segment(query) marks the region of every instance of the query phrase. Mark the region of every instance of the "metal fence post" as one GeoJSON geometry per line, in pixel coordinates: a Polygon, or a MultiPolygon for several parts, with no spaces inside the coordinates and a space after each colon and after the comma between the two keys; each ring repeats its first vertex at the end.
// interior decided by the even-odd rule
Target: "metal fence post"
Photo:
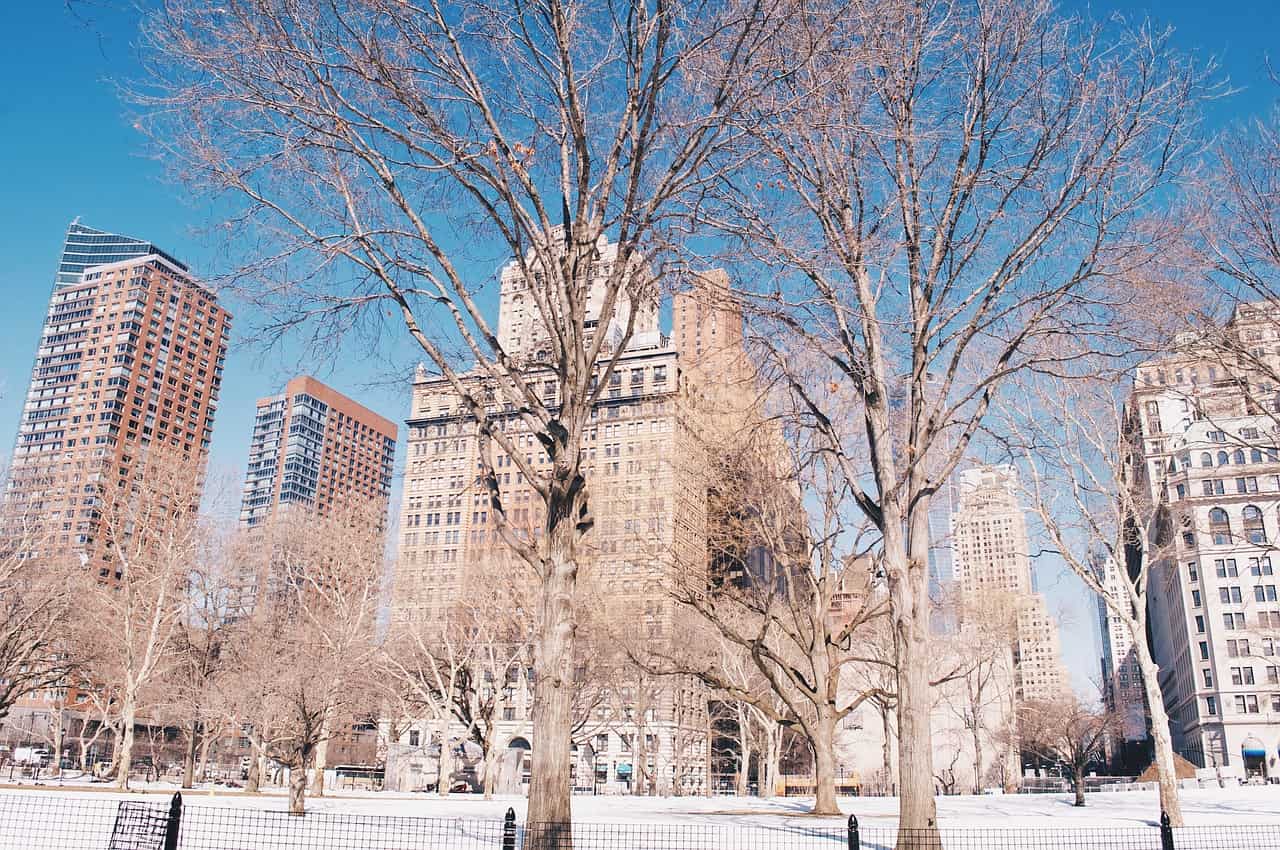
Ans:
{"type": "Polygon", "coordinates": [[[847,826],[847,850],[860,850],[860,844],[859,825],[855,814],[851,814],[848,819],[847,826]]]}
{"type": "Polygon", "coordinates": [[[177,850],[182,812],[182,796],[176,791],[171,800],[165,831],[163,850],[177,850]]]}
{"type": "Polygon", "coordinates": [[[515,850],[516,844],[516,816],[513,808],[509,808],[504,818],[502,838],[502,850],[515,850]]]}
{"type": "Polygon", "coordinates": [[[1162,811],[1160,821],[1161,844],[1162,850],[1174,850],[1173,832],[1168,814],[1162,811]]]}

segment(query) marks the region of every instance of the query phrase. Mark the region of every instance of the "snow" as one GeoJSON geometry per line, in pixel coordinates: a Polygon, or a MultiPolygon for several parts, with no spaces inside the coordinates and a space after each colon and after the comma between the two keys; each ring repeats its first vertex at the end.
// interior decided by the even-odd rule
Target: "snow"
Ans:
{"type": "MultiPolygon", "coordinates": [[[[284,793],[249,794],[223,789],[184,791],[183,848],[332,847],[344,819],[327,816],[380,816],[359,820],[360,847],[435,847],[459,850],[499,847],[502,815],[511,807],[523,824],[527,800],[511,796],[487,801],[472,795],[453,795],[443,799],[432,795],[345,791],[307,800],[307,810],[324,816],[299,820],[259,814],[286,810],[284,793]],[[435,823],[388,820],[392,817],[436,819],[435,823]],[[287,832],[288,845],[274,843],[287,832]]],[[[833,841],[842,836],[847,814],[856,814],[863,829],[864,847],[880,846],[896,825],[896,798],[841,798],[841,818],[815,818],[806,814],[811,801],[798,797],[767,801],[750,798],[662,798],[603,796],[573,798],[574,823],[591,825],[596,841],[575,840],[575,846],[597,845],[603,850],[637,850],[691,846],[687,839],[698,834],[697,847],[769,847],[778,850],[831,849],[833,841]],[[680,826],[681,836],[659,831],[680,826]]],[[[1154,790],[1089,794],[1087,808],[1074,808],[1069,795],[959,796],[938,798],[939,821],[944,830],[983,829],[983,847],[1022,847],[1011,831],[1026,830],[1117,836],[1133,834],[1136,848],[1158,847],[1158,803],[1154,790]],[[1007,838],[992,841],[992,831],[1008,830],[1007,838]]],[[[119,800],[139,800],[163,806],[174,787],[152,783],[140,794],[121,794],[99,788],[0,788],[0,850],[37,850],[105,846],[119,800]],[[46,831],[33,826],[57,823],[46,831]]],[[[1248,846],[1280,846],[1280,786],[1245,786],[1224,788],[1183,789],[1181,796],[1187,826],[1234,825],[1270,825],[1261,838],[1249,837],[1248,846]]]]}

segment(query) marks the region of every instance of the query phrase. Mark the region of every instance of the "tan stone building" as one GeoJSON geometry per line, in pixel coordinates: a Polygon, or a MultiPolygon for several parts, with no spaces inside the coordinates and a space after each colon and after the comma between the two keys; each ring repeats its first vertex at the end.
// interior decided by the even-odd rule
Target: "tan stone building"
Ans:
{"type": "MultiPolygon", "coordinates": [[[[659,332],[657,300],[625,305],[607,332],[614,336],[628,309],[637,311],[634,330],[592,414],[581,451],[595,523],[586,540],[581,582],[596,595],[594,616],[611,619],[610,626],[661,647],[679,641],[679,615],[664,589],[679,571],[706,570],[707,484],[697,456],[705,393],[694,363],[731,345],[741,351],[741,314],[723,305],[704,314],[695,306],[713,295],[678,295],[677,346],[659,332]],[[703,317],[713,325],[704,336],[695,329],[703,317]]],[[[527,568],[501,544],[486,494],[477,485],[478,445],[474,430],[448,383],[420,368],[413,382],[404,487],[390,619],[392,629],[428,629],[464,600],[468,574],[497,560],[520,572],[527,568]]],[[[630,677],[607,702],[591,707],[576,737],[575,784],[600,790],[622,790],[642,780],[656,791],[699,792],[706,788],[708,764],[707,691],[693,679],[630,677]]],[[[546,332],[518,266],[512,262],[501,273],[499,337],[506,350],[523,354],[531,378],[549,404],[555,405],[559,393],[553,373],[538,364],[537,352],[546,332]]],[[[496,445],[491,460],[511,522],[533,539],[543,532],[542,502],[517,467],[496,445]]],[[[527,681],[513,682],[504,710],[500,746],[524,751],[529,745],[530,694],[527,681]]],[[[547,456],[516,415],[493,406],[490,411],[535,469],[548,463],[547,456]]],[[[432,736],[428,723],[407,727],[397,744],[425,746],[432,736]]],[[[605,275],[617,249],[602,243],[597,274],[605,275]]],[[[597,322],[599,304],[594,289],[586,321],[597,322]]],[[[477,372],[463,380],[482,380],[477,372]]]]}
{"type": "Polygon", "coordinates": [[[1034,588],[1026,520],[1016,492],[1016,470],[1007,466],[973,468],[958,473],[958,506],[952,518],[952,535],[956,586],[963,596],[995,592],[1005,594],[1018,606],[1014,650],[1015,683],[1020,700],[1055,698],[1070,687],[1062,661],[1057,627],[1041,595],[1034,588]]]}

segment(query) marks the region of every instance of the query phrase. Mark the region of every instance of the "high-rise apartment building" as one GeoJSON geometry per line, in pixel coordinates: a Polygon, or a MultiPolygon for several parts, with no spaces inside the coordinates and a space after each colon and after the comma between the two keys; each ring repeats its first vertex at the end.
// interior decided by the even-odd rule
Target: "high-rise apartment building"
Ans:
{"type": "Polygon", "coordinates": [[[17,435],[6,491],[7,510],[51,522],[53,549],[78,551],[94,562],[105,554],[96,550],[98,510],[86,487],[128,481],[151,445],[159,444],[196,456],[203,455],[209,446],[229,334],[230,316],[181,264],[154,250],[152,245],[73,225],[58,270],[17,435]],[[92,266],[93,260],[144,249],[152,253],[92,266]],[[83,265],[78,283],[70,276],[83,265]]]}
{"type": "MultiPolygon", "coordinates": [[[[706,564],[706,489],[697,464],[685,464],[693,438],[685,412],[686,386],[683,371],[688,352],[672,346],[658,331],[656,301],[625,306],[639,311],[635,333],[620,356],[591,417],[581,450],[595,524],[581,549],[603,600],[627,613],[629,625],[655,645],[675,639],[677,611],[659,587],[676,570],[706,564]]],[[[478,446],[474,429],[449,382],[419,369],[413,385],[397,563],[391,605],[391,628],[426,627],[442,620],[464,592],[470,571],[515,559],[499,539],[486,491],[477,486],[478,446]]],[[[590,787],[623,787],[645,775],[655,789],[703,791],[707,780],[707,693],[696,681],[666,680],[641,711],[602,722],[577,751],[576,783],[590,787]]],[[[552,371],[539,365],[537,341],[546,337],[536,313],[530,312],[528,287],[515,266],[503,270],[499,328],[504,347],[528,356],[528,373],[553,409],[560,394],[552,371]]],[[[542,504],[530,484],[497,445],[490,463],[499,480],[505,511],[512,522],[532,539],[543,533],[542,504]]],[[[531,706],[529,689],[521,684],[504,707],[500,746],[527,747],[531,706]]],[[[545,468],[549,460],[514,410],[504,411],[495,404],[488,412],[533,466],[545,468]]],[[[616,252],[612,245],[601,245],[601,275],[616,252]]],[[[430,729],[405,731],[406,740],[428,740],[430,729]]],[[[598,301],[589,304],[586,322],[598,322],[598,301]]],[[[716,333],[731,331],[717,324],[716,333]]],[[[463,380],[481,380],[479,373],[463,380]]]]}
{"type": "Polygon", "coordinates": [[[303,504],[322,512],[337,499],[350,496],[385,500],[389,498],[398,426],[310,376],[300,376],[289,381],[281,394],[261,399],[257,403],[239,521],[248,526],[258,525],[271,515],[279,504],[303,504]]]}
{"type": "Polygon", "coordinates": [[[958,501],[952,524],[955,579],[960,593],[970,595],[995,592],[1006,595],[1017,608],[1014,648],[1014,669],[1017,694],[1021,700],[1054,698],[1069,688],[1062,661],[1057,627],[1033,581],[1025,516],[1016,494],[1017,471],[1010,466],[989,466],[964,470],[957,475],[958,501]]]}
{"type": "Polygon", "coordinates": [[[1138,366],[1127,416],[1133,480],[1150,495],[1154,527],[1167,529],[1152,560],[1148,602],[1152,644],[1175,749],[1199,767],[1218,767],[1238,775],[1280,776],[1274,760],[1280,741],[1280,604],[1274,549],[1280,530],[1280,433],[1277,429],[1280,312],[1267,304],[1244,304],[1223,327],[1205,329],[1202,337],[1183,336],[1173,352],[1138,366]]]}

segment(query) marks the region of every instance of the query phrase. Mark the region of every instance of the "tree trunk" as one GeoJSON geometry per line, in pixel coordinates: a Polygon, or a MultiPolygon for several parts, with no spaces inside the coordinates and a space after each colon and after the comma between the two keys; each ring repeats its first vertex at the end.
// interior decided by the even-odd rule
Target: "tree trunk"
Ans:
{"type": "Polygon", "coordinates": [[[974,773],[973,786],[974,795],[981,795],[983,786],[981,726],[980,715],[980,700],[974,699],[970,701],[971,720],[970,727],[973,749],[973,769],[974,773]]]}
{"type": "Polygon", "coordinates": [[[1073,768],[1073,779],[1075,796],[1074,801],[1074,806],[1083,808],[1086,804],[1084,790],[1084,767],[1081,765],[1073,768]]]}
{"type": "Polygon", "coordinates": [[[818,706],[818,715],[812,729],[812,744],[814,749],[815,769],[815,802],[812,813],[822,815],[838,815],[840,811],[836,802],[834,744],[836,720],[834,706],[827,704],[818,706]]]}
{"type": "Polygon", "coordinates": [[[890,722],[891,712],[887,702],[882,702],[879,707],[883,731],[882,752],[882,766],[885,784],[885,793],[889,795],[896,794],[894,779],[894,772],[892,738],[893,733],[890,722]]]}
{"type": "Polygon", "coordinates": [[[249,765],[246,777],[245,792],[250,793],[256,793],[259,791],[262,769],[262,760],[256,740],[251,738],[250,758],[249,765]]]}
{"type": "Polygon", "coordinates": [[[291,768],[289,778],[289,814],[300,816],[305,815],[305,800],[308,766],[305,760],[291,768]]]}
{"type": "Polygon", "coordinates": [[[439,745],[437,789],[438,796],[447,797],[450,789],[452,773],[452,751],[449,739],[450,716],[446,713],[439,723],[439,745]]]}
{"type": "Polygon", "coordinates": [[[53,758],[50,776],[61,776],[61,768],[62,752],[64,744],[63,715],[63,706],[60,700],[53,713],[53,758]]]}
{"type": "Polygon", "coordinates": [[[535,685],[532,724],[533,743],[528,821],[537,825],[530,850],[566,850],[571,847],[570,744],[572,727],[572,700],[575,627],[572,607],[578,567],[573,559],[571,506],[558,506],[552,501],[550,512],[564,511],[558,523],[548,519],[548,539],[551,567],[541,590],[538,634],[535,641],[535,685]]]}
{"type": "Polygon", "coordinates": [[[779,769],[781,747],[780,742],[780,729],[776,725],[765,735],[765,753],[761,779],[760,796],[770,800],[774,795],[779,769]]]}
{"type": "Polygon", "coordinates": [[[899,643],[898,698],[897,702],[898,780],[900,796],[900,826],[897,847],[902,850],[937,846],[937,826],[932,763],[931,723],[932,689],[930,685],[926,642],[917,621],[919,616],[908,615],[909,619],[902,627],[903,635],[899,643]]]}
{"type": "Polygon", "coordinates": [[[121,715],[121,725],[116,757],[116,767],[117,771],[116,784],[122,790],[127,790],[128,786],[134,742],[134,725],[136,708],[132,697],[126,696],[121,715]]]}
{"type": "Polygon", "coordinates": [[[189,789],[193,787],[195,771],[199,723],[193,719],[190,727],[188,740],[184,755],[182,789],[189,789]]]}
{"type": "Polygon", "coordinates": [[[203,733],[201,737],[200,751],[198,759],[196,775],[203,778],[207,775],[208,758],[211,746],[218,736],[211,736],[203,733]]]}
{"type": "Polygon", "coordinates": [[[318,797],[323,797],[325,789],[325,770],[327,766],[328,724],[327,719],[321,726],[323,739],[316,748],[316,752],[314,768],[314,775],[312,785],[312,795],[318,797]]]}
{"type": "MultiPolygon", "coordinates": [[[[1163,702],[1162,690],[1158,680],[1159,669],[1151,656],[1144,635],[1135,638],[1133,643],[1138,659],[1151,719],[1151,731],[1153,740],[1154,758],[1157,768],[1161,811],[1169,816],[1171,826],[1180,827],[1184,825],[1177,789],[1176,770],[1167,714],[1163,702]]],[[[1131,631],[1136,631],[1135,627],[1131,625],[1131,631]]]]}

